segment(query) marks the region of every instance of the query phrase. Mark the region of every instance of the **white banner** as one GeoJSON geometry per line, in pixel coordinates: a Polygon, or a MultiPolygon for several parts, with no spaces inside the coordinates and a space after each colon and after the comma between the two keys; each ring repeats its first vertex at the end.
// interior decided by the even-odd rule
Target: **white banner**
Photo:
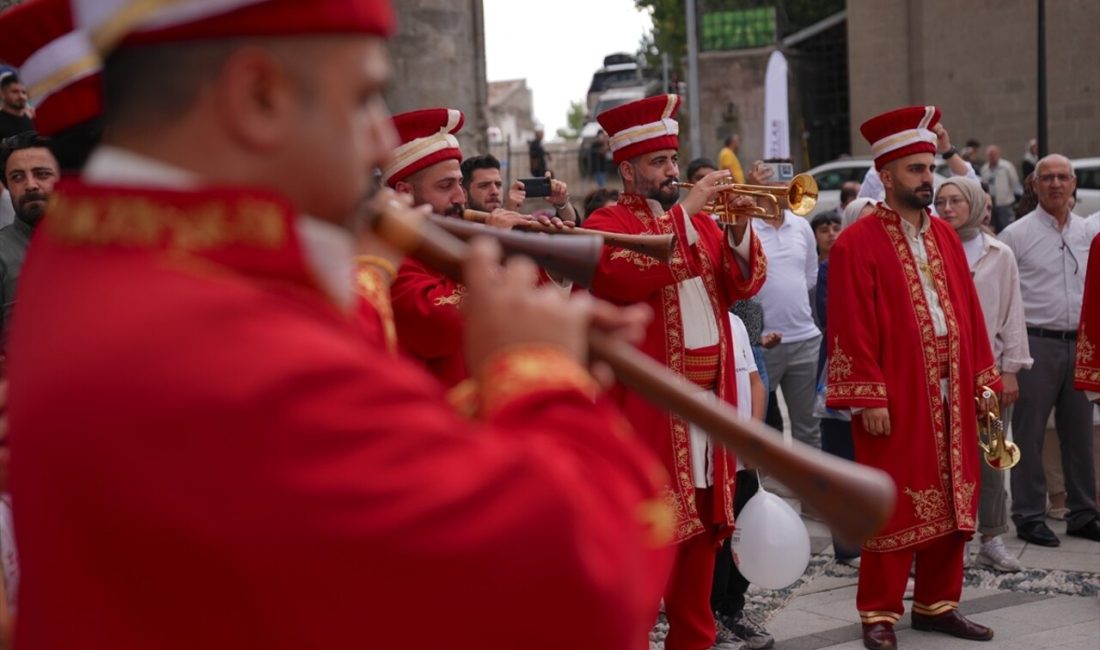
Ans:
{"type": "Polygon", "coordinates": [[[788,65],[784,56],[778,51],[774,51],[769,58],[765,80],[765,89],[763,155],[764,159],[778,158],[790,159],[790,131],[788,109],[788,65]]]}

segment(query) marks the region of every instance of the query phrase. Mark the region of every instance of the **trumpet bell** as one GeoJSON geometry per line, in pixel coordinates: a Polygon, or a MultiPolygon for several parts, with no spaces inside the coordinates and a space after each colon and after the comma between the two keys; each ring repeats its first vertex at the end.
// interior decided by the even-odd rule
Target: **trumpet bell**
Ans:
{"type": "Polygon", "coordinates": [[[799,174],[790,182],[787,197],[788,209],[795,214],[801,216],[808,216],[816,206],[818,199],[819,189],[815,179],[808,174],[799,174]]]}
{"type": "Polygon", "coordinates": [[[1006,470],[1011,468],[1018,464],[1021,458],[1021,453],[1018,447],[1014,443],[1006,441],[1004,446],[1000,448],[996,455],[985,453],[984,458],[985,462],[992,468],[998,470],[1006,470]]]}
{"type": "MultiPolygon", "coordinates": [[[[786,185],[771,186],[738,184],[731,179],[726,179],[720,182],[722,195],[705,206],[706,211],[717,214],[721,221],[728,223],[739,217],[748,216],[764,219],[780,219],[783,210],[788,210],[799,216],[808,216],[817,205],[819,190],[818,185],[813,177],[807,174],[798,174],[786,185]],[[752,196],[762,204],[733,211],[726,205],[726,195],[752,196]]],[[[689,189],[693,187],[693,183],[676,183],[680,189],[689,189]]]]}
{"type": "Polygon", "coordinates": [[[1018,464],[1021,458],[1021,453],[1019,447],[1006,439],[998,401],[995,391],[986,386],[982,386],[979,395],[975,398],[978,406],[978,441],[983,454],[984,461],[992,468],[998,470],[1007,470],[1018,464]]]}

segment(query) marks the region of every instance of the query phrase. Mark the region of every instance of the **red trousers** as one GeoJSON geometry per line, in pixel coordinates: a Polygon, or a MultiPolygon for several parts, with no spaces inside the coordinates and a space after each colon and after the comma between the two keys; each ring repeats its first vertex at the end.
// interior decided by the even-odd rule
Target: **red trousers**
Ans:
{"type": "MultiPolygon", "coordinates": [[[[677,545],[673,567],[664,596],[666,616],[669,624],[669,631],[665,641],[665,650],[707,650],[716,643],[716,625],[711,604],[711,594],[716,550],[721,544],[724,536],[714,525],[708,525],[706,532],[694,536],[677,545]]],[[[713,511],[713,488],[696,489],[697,511],[705,516],[713,511]]]]}
{"type": "Polygon", "coordinates": [[[914,599],[912,611],[928,615],[938,615],[957,608],[962,589],[963,555],[968,534],[957,531],[914,547],[892,552],[862,552],[856,600],[862,624],[881,622],[896,623],[904,611],[902,602],[906,584],[915,554],[916,566],[914,599]]]}

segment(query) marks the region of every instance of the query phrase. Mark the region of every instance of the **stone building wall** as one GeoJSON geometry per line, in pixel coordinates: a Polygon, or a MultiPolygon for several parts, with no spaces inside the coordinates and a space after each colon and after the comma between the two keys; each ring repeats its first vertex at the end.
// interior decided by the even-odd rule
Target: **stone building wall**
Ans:
{"type": "Polygon", "coordinates": [[[391,111],[395,113],[422,108],[439,106],[459,109],[465,113],[465,125],[458,137],[465,153],[487,150],[487,109],[483,13],[481,0],[403,0],[394,4],[397,11],[398,33],[389,45],[394,67],[394,79],[386,95],[391,111]]]}
{"type": "MultiPolygon", "coordinates": [[[[1035,137],[1037,128],[1036,0],[968,0],[964,4],[951,0],[848,0],[848,25],[852,151],[865,156],[870,150],[857,131],[860,123],[878,112],[902,105],[934,103],[944,111],[944,123],[958,144],[973,136],[985,145],[999,144],[1005,158],[1018,163],[1028,139],[1035,137]]],[[[1100,8],[1096,0],[1054,0],[1046,3],[1048,137],[1050,149],[1073,157],[1100,156],[1100,8]]]]}

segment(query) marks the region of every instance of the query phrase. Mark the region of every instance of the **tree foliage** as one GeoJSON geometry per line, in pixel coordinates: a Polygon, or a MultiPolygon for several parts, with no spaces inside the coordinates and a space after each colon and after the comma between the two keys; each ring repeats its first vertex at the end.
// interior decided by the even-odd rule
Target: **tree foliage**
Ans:
{"type": "MultiPolygon", "coordinates": [[[[637,10],[650,13],[653,27],[651,32],[642,38],[639,52],[645,59],[650,70],[661,70],[661,52],[668,53],[672,70],[676,73],[680,73],[687,53],[686,0],[634,0],[637,10]]],[[[713,11],[723,11],[771,6],[775,6],[780,38],[784,37],[813,24],[844,9],[846,5],[846,0],[695,0],[697,17],[713,11]]]]}
{"type": "Polygon", "coordinates": [[[559,138],[572,140],[579,137],[584,125],[587,114],[587,106],[585,101],[571,101],[569,109],[566,116],[567,127],[558,129],[556,134],[559,138]]]}
{"type": "Polygon", "coordinates": [[[668,53],[670,68],[677,77],[686,56],[686,22],[685,13],[686,9],[684,0],[635,0],[635,6],[640,11],[645,11],[650,14],[653,27],[651,32],[643,37],[640,47],[639,53],[645,60],[647,67],[651,70],[660,70],[662,65],[661,53],[668,53]]]}

